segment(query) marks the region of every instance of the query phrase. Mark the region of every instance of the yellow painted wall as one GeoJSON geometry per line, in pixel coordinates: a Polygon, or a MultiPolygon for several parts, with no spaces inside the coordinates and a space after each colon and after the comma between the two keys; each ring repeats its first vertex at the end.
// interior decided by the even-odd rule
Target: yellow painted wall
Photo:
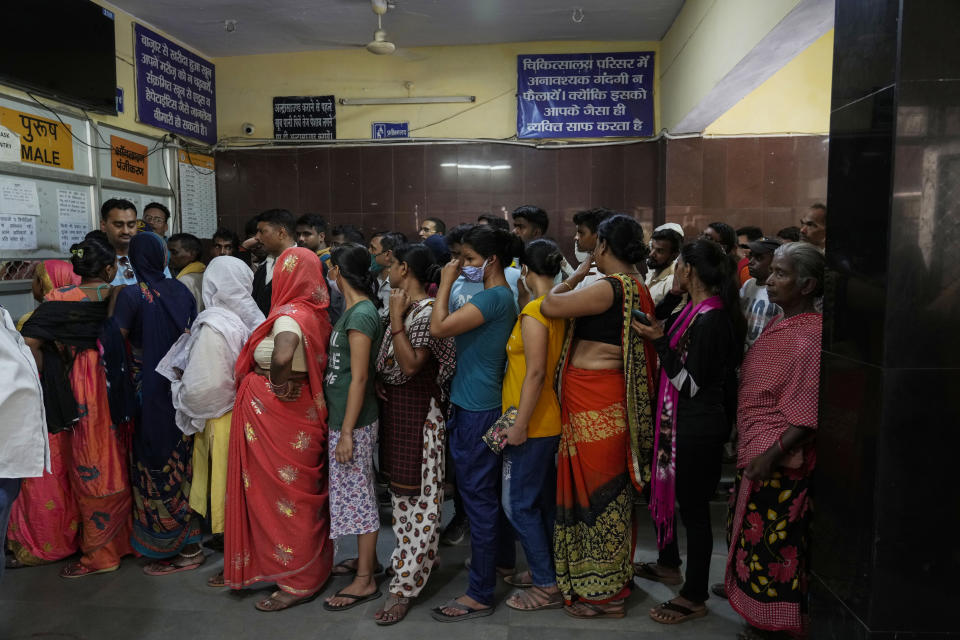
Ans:
{"type": "Polygon", "coordinates": [[[674,22],[661,41],[662,60],[660,68],[661,106],[661,126],[670,130],[683,119],[730,70],[798,4],[800,0],[687,0],[674,22]]]}
{"type": "MultiPolygon", "coordinates": [[[[215,59],[217,78],[218,127],[220,138],[242,136],[241,125],[248,122],[256,126],[255,138],[273,138],[272,101],[274,96],[333,95],[337,97],[393,97],[443,95],[476,95],[475,104],[386,105],[382,106],[337,106],[337,139],[366,139],[371,137],[371,123],[375,121],[409,121],[412,137],[449,138],[508,138],[516,135],[517,55],[622,51],[659,51],[659,42],[575,42],[563,41],[467,46],[426,47],[406,50],[410,57],[373,55],[363,49],[320,51],[284,54],[227,57],[215,59]],[[408,81],[414,84],[409,94],[403,83],[408,81]]],[[[659,122],[659,86],[654,68],[655,121],[659,122]]]]}
{"type": "MultiPolygon", "coordinates": [[[[136,19],[131,15],[102,0],[92,0],[97,4],[107,8],[115,14],[115,31],[117,78],[117,86],[124,89],[124,112],[115,116],[93,113],[89,114],[95,121],[151,136],[157,137],[165,133],[165,131],[136,122],[136,92],[133,62],[133,23],[136,19]]],[[[150,29],[207,59],[205,55],[155,27],[141,21],[150,29]]],[[[8,86],[0,85],[0,93],[29,100],[28,96],[23,92],[8,86]]],[[[57,101],[35,94],[44,104],[55,105],[57,101]]]]}
{"type": "Polygon", "coordinates": [[[705,129],[704,135],[763,134],[789,134],[793,133],[820,134],[829,134],[834,31],[831,29],[705,129]]]}

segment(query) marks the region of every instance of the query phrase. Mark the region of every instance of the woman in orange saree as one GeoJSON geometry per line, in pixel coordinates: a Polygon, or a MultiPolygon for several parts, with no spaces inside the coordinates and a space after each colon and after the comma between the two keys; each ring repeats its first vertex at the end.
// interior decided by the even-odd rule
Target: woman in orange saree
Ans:
{"type": "MultiPolygon", "coordinates": [[[[12,553],[6,560],[7,569],[46,564],[72,555],[78,548],[78,530],[79,516],[70,483],[71,447],[69,432],[49,433],[51,456],[51,471],[37,478],[23,479],[20,493],[12,508],[8,530],[7,545],[12,553]]],[[[59,288],[80,283],[80,278],[74,274],[71,264],[62,260],[46,260],[37,264],[32,285],[34,297],[40,303],[59,288]]],[[[34,312],[30,312],[20,319],[17,327],[19,331],[34,312]]]]}
{"type": "Polygon", "coordinates": [[[238,386],[231,427],[226,504],[224,584],[236,590],[261,582],[275,583],[279,589],[255,606],[262,611],[277,611],[314,599],[330,575],[334,553],[330,533],[327,469],[327,410],[322,392],[331,327],[327,315],[329,296],[318,256],[306,248],[290,248],[277,257],[272,283],[271,311],[266,321],[253,332],[238,360],[235,373],[238,386]]]}
{"type": "MultiPolygon", "coordinates": [[[[29,344],[41,340],[56,342],[62,361],[68,363],[69,383],[77,409],[77,419],[68,430],[60,432],[69,444],[67,474],[78,519],[74,529],[79,534],[80,560],[67,564],[61,571],[61,577],[74,578],[117,570],[123,556],[132,553],[130,542],[132,503],[128,467],[130,424],[115,425],[111,417],[105,370],[97,337],[106,315],[111,289],[110,283],[115,273],[115,254],[109,246],[93,239],[73,246],[73,270],[83,278],[79,286],[70,285],[58,288],[46,296],[46,306],[42,305],[25,325],[23,332],[29,344]]],[[[44,357],[44,365],[48,367],[58,365],[44,357]]]]}

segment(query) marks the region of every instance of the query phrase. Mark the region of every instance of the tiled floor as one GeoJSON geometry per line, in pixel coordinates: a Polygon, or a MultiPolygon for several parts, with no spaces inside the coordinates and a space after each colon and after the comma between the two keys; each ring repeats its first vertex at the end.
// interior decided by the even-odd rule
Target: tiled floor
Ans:
{"type": "MultiPolygon", "coordinates": [[[[429,609],[461,594],[467,579],[463,564],[469,547],[441,547],[443,564],[403,622],[391,627],[377,627],[372,618],[383,598],[341,613],[326,612],[320,600],[279,613],[260,613],[252,605],[270,590],[232,593],[207,587],[204,581],[220,569],[221,554],[211,554],[202,569],[153,579],[140,573],[144,560],[127,559],[119,571],[78,580],[65,580],[58,577],[61,564],[6,572],[0,587],[0,640],[69,640],[155,639],[202,640],[217,638],[268,640],[316,639],[371,640],[442,638],[498,640],[552,640],[606,638],[613,640],[639,640],[656,636],[694,639],[735,638],[743,623],[726,602],[713,597],[708,604],[710,615],[677,627],[663,627],[646,616],[650,607],[673,596],[677,588],[641,580],[627,603],[627,616],[619,620],[576,620],[557,610],[527,613],[514,611],[502,604],[510,588],[502,583],[497,592],[499,605],[492,616],[454,624],[441,624],[430,619],[429,609]]],[[[715,554],[711,569],[713,582],[721,579],[724,561],[722,528],[726,506],[714,503],[715,554]]],[[[638,560],[653,560],[656,555],[648,517],[641,512],[638,560]]],[[[381,562],[388,561],[393,539],[388,527],[382,528],[378,550],[381,562]]],[[[346,578],[338,578],[326,585],[322,598],[347,584],[346,578]]],[[[344,543],[338,547],[337,560],[352,556],[353,544],[344,543]]]]}

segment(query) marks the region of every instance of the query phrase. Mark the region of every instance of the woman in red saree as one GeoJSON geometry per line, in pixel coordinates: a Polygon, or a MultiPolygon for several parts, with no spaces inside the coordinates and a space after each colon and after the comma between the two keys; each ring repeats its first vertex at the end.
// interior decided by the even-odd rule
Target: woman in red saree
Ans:
{"type": "MultiPolygon", "coordinates": [[[[69,431],[48,434],[51,453],[51,470],[40,477],[23,479],[19,496],[12,507],[8,531],[7,545],[13,554],[6,559],[7,569],[40,565],[56,561],[71,555],[79,549],[79,515],[70,484],[71,445],[69,431]]],[[[46,260],[36,265],[32,287],[35,300],[42,302],[59,288],[80,284],[80,277],[73,273],[71,264],[62,260],[46,260]]],[[[33,311],[20,318],[17,329],[21,330],[33,311]]]]}
{"type": "Polygon", "coordinates": [[[276,583],[278,590],[255,606],[262,611],[277,611],[314,599],[332,571],[333,545],[329,537],[327,458],[327,410],[322,392],[331,327],[327,315],[329,297],[319,258],[307,248],[290,248],[277,257],[272,282],[271,314],[251,335],[235,366],[238,391],[232,419],[226,504],[224,585],[238,590],[260,582],[276,583]]]}
{"type": "MultiPolygon", "coordinates": [[[[69,384],[76,403],[78,418],[69,429],[59,432],[69,444],[67,472],[78,517],[74,530],[79,533],[80,560],[66,564],[60,575],[66,579],[113,571],[119,568],[122,557],[131,553],[132,503],[128,467],[130,424],[115,425],[111,417],[106,374],[97,337],[106,318],[112,280],[115,274],[115,253],[109,245],[95,240],[86,240],[72,248],[73,271],[82,276],[81,284],[61,287],[48,294],[46,300],[25,325],[22,331],[31,347],[41,341],[55,341],[64,361],[69,363],[69,384]]],[[[60,364],[43,357],[43,366],[50,367],[60,364]]]]}

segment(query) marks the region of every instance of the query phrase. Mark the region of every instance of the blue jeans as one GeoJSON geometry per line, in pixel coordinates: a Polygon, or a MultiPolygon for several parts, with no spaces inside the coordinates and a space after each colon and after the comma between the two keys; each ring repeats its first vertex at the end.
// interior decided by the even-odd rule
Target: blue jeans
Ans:
{"type": "Polygon", "coordinates": [[[512,530],[500,505],[501,485],[501,458],[490,450],[481,438],[486,431],[501,415],[500,409],[473,412],[452,404],[450,418],[447,422],[450,451],[456,465],[458,486],[470,527],[471,549],[471,564],[466,595],[480,603],[492,606],[497,575],[496,567],[515,567],[515,548],[512,530]]]}
{"type": "MultiPolygon", "coordinates": [[[[20,490],[21,480],[18,478],[13,479],[5,478],[0,478],[0,551],[6,548],[5,538],[13,504],[20,490]]],[[[5,562],[0,565],[0,579],[2,579],[5,562]]]]}
{"type": "Polygon", "coordinates": [[[505,513],[524,549],[534,585],[540,587],[556,587],[556,576],[553,558],[553,536],[556,507],[556,494],[557,472],[555,458],[560,436],[530,438],[520,446],[509,446],[504,449],[502,501],[505,513]]]}

